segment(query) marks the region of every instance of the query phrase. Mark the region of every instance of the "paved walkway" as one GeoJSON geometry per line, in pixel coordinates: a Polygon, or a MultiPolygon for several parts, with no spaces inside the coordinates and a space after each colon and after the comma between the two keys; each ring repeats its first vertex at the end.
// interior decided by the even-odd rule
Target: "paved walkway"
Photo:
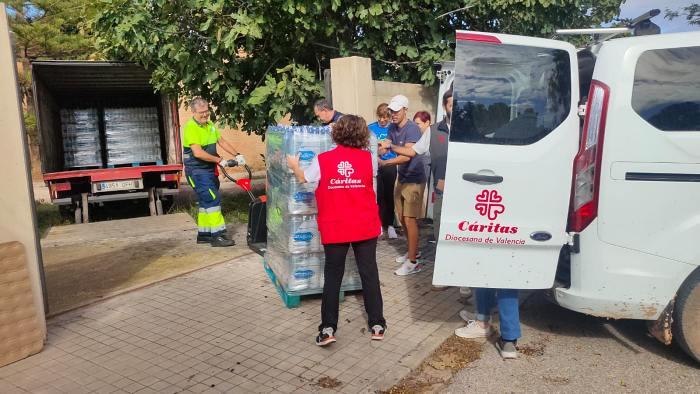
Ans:
{"type": "MultiPolygon", "coordinates": [[[[391,384],[413,367],[459,325],[457,313],[461,306],[457,290],[431,291],[432,263],[421,274],[400,278],[391,274],[396,267],[393,260],[403,243],[381,241],[378,253],[388,331],[385,341],[371,342],[367,332],[361,294],[348,295],[342,304],[337,343],[325,348],[315,347],[313,340],[320,318],[320,298],[305,298],[298,309],[286,309],[263,271],[261,256],[250,255],[110,299],[54,318],[48,322],[48,341],[42,353],[0,369],[0,393],[142,393],[211,392],[302,393],[322,391],[352,393],[373,391],[391,384]],[[339,381],[341,386],[322,390],[318,385],[319,379],[328,377],[339,381]]],[[[424,253],[430,257],[434,252],[432,246],[424,246],[424,253]]]]}

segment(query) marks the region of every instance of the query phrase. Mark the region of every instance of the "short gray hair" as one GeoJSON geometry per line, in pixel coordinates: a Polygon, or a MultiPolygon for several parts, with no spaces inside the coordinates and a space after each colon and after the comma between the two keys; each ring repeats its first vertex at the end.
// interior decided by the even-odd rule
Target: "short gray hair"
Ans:
{"type": "Polygon", "coordinates": [[[331,100],[325,99],[327,98],[323,98],[318,100],[314,103],[314,109],[324,110],[328,110],[333,111],[333,107],[330,101],[331,100]]]}
{"type": "Polygon", "coordinates": [[[208,108],[209,103],[203,98],[199,96],[197,96],[192,99],[190,103],[190,108],[193,113],[198,106],[206,105],[208,108]]]}

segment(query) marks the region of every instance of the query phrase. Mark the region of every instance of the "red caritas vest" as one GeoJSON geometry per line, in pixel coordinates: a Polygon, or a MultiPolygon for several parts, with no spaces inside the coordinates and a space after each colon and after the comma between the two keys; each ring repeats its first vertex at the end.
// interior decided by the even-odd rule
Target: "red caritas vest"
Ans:
{"type": "Polygon", "coordinates": [[[319,155],[318,159],[320,168],[320,181],[315,193],[317,202],[318,210],[317,220],[322,244],[344,243],[365,240],[377,237],[381,234],[381,227],[375,193],[373,189],[373,173],[371,153],[361,149],[339,146],[337,148],[319,155]]]}

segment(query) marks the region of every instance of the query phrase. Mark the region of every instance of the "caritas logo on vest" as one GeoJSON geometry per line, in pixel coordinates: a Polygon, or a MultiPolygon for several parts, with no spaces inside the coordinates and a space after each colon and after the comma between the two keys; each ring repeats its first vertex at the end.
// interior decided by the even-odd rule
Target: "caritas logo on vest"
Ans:
{"type": "Polygon", "coordinates": [[[366,188],[361,179],[352,178],[352,176],[355,172],[350,162],[346,161],[341,161],[337,166],[337,171],[343,178],[330,178],[330,184],[328,187],[329,190],[334,189],[366,188]]]}

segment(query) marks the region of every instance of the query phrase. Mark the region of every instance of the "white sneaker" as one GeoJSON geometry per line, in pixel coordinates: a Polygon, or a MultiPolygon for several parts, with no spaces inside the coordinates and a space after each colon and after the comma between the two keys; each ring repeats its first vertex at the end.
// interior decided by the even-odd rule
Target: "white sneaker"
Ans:
{"type": "MultiPolygon", "coordinates": [[[[408,253],[405,254],[400,256],[399,256],[395,259],[396,263],[400,263],[402,264],[409,261],[408,258],[408,253]]],[[[422,257],[422,255],[421,251],[418,251],[416,257],[416,259],[418,259],[422,257]]]]}
{"type": "Polygon", "coordinates": [[[397,239],[398,237],[398,236],[394,227],[392,226],[388,226],[387,231],[387,235],[389,239],[397,239]]]}
{"type": "Polygon", "coordinates": [[[476,314],[467,310],[468,309],[461,309],[459,313],[460,318],[466,322],[473,321],[476,319],[476,314]]]}
{"type": "Polygon", "coordinates": [[[486,323],[486,327],[482,327],[481,323],[475,320],[471,320],[463,327],[459,328],[455,330],[455,335],[462,338],[484,338],[490,336],[493,330],[493,329],[490,323],[486,323]]]}
{"type": "Polygon", "coordinates": [[[407,262],[403,263],[401,267],[394,272],[396,276],[405,276],[421,272],[422,270],[422,266],[420,262],[416,262],[416,264],[411,264],[413,263],[407,261],[407,262]]]}
{"type": "Polygon", "coordinates": [[[472,292],[471,288],[467,287],[460,287],[459,292],[462,297],[467,298],[471,297],[473,293],[472,292]]]}

